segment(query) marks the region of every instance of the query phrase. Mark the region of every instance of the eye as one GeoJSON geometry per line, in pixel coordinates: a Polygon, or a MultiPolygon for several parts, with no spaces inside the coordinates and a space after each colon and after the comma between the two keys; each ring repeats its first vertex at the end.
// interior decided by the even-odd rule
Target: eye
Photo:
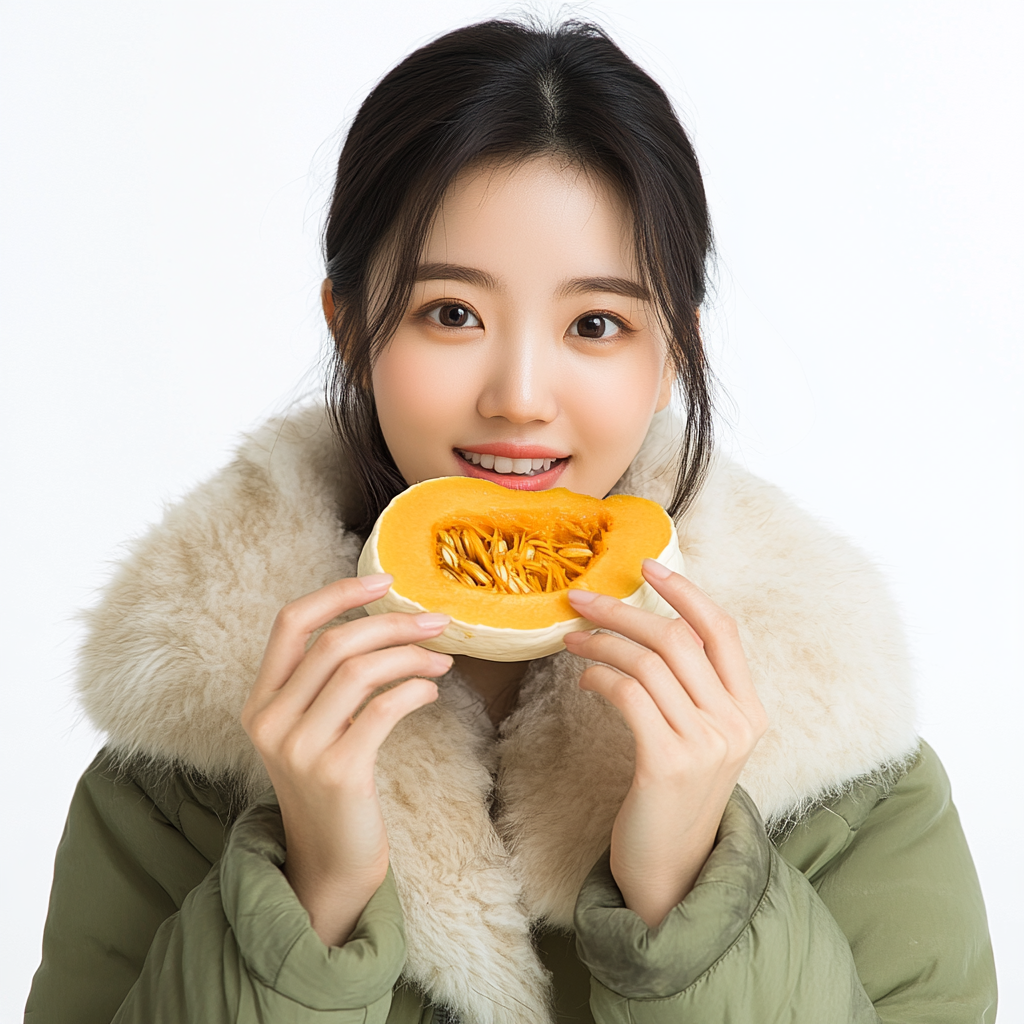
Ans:
{"type": "Polygon", "coordinates": [[[427,314],[428,318],[443,327],[450,328],[477,327],[482,326],[477,316],[467,307],[459,303],[445,303],[430,310],[427,314]]]}
{"type": "Polygon", "coordinates": [[[619,321],[605,314],[590,313],[574,321],[570,329],[569,334],[595,340],[614,337],[623,329],[619,321]]]}

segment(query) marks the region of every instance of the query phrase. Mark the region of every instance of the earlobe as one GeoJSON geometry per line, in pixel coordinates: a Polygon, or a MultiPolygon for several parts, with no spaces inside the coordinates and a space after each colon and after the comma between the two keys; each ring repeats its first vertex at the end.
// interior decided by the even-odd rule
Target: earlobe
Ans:
{"type": "Polygon", "coordinates": [[[333,331],[335,315],[335,306],[333,294],[333,285],[330,278],[326,278],[323,282],[321,288],[321,302],[325,318],[329,328],[333,331]]]}
{"type": "Polygon", "coordinates": [[[666,361],[665,368],[662,379],[660,391],[655,411],[659,412],[668,406],[671,400],[676,376],[674,367],[671,362],[666,361]]]}
{"type": "MultiPolygon", "coordinates": [[[[676,370],[671,360],[666,360],[658,401],[656,408],[656,412],[660,412],[667,407],[671,400],[676,378],[676,370]]],[[[700,321],[700,309],[698,308],[694,311],[697,325],[699,331],[700,321]]]]}

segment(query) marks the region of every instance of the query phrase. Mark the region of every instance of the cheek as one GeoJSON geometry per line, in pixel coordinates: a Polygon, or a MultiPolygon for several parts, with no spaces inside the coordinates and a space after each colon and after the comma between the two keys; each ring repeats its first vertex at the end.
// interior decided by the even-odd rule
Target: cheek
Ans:
{"type": "Polygon", "coordinates": [[[436,347],[423,346],[396,336],[380,355],[373,370],[372,381],[375,403],[382,432],[397,466],[408,481],[450,471],[450,440],[455,426],[459,422],[463,396],[458,393],[464,380],[455,370],[453,360],[439,359],[436,347]]]}
{"type": "Polygon", "coordinates": [[[433,410],[435,395],[442,380],[436,361],[428,359],[413,346],[395,339],[382,352],[374,368],[372,377],[374,396],[381,422],[409,418],[415,421],[425,416],[429,419],[433,410]]]}
{"type": "Polygon", "coordinates": [[[612,436],[624,430],[628,433],[643,432],[660,398],[663,362],[652,346],[637,346],[635,350],[625,352],[615,358],[582,360],[577,370],[575,385],[569,392],[578,408],[585,404],[594,431],[612,436]]]}
{"type": "Polygon", "coordinates": [[[578,469],[586,478],[574,482],[579,490],[601,497],[613,486],[635,456],[645,437],[660,397],[663,363],[657,352],[641,354],[635,351],[628,358],[600,360],[578,368],[573,385],[564,395],[564,408],[573,418],[575,435],[582,441],[582,457],[578,469]]]}

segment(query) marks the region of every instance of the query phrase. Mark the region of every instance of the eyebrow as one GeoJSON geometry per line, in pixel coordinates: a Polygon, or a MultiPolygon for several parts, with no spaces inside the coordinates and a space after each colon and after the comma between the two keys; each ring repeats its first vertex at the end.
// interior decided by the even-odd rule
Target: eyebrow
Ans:
{"type": "Polygon", "coordinates": [[[438,262],[420,264],[417,269],[414,281],[450,280],[457,281],[493,290],[500,290],[500,285],[496,278],[484,271],[478,269],[455,264],[438,262]]]}
{"type": "Polygon", "coordinates": [[[564,283],[559,290],[560,295],[577,295],[596,292],[603,292],[621,295],[643,301],[650,301],[650,294],[647,288],[637,282],[630,279],[618,277],[588,277],[584,278],[576,278],[564,283]]]}
{"type": "MultiPolygon", "coordinates": [[[[581,277],[566,281],[558,288],[558,295],[565,296],[601,292],[621,295],[643,301],[650,301],[649,289],[629,278],[613,277],[581,277]]],[[[482,270],[462,265],[440,262],[432,262],[419,265],[415,275],[415,281],[449,280],[462,282],[496,291],[501,290],[501,284],[494,276],[482,270]]]]}

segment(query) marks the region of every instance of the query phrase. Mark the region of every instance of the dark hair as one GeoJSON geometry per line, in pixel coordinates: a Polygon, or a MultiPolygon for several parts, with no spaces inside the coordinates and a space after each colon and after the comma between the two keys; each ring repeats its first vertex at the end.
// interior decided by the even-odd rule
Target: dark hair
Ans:
{"type": "Polygon", "coordinates": [[[364,535],[389,501],[406,486],[389,452],[378,422],[370,381],[373,362],[404,316],[423,243],[439,203],[456,175],[473,162],[490,159],[521,159],[545,153],[560,154],[611,182],[626,200],[634,219],[636,259],[662,317],[687,416],[676,486],[668,511],[679,515],[695,494],[705,475],[712,448],[712,387],[698,326],[698,308],[703,298],[711,231],[702,180],[693,148],[662,89],[595,25],[570,20],[549,31],[505,20],[492,20],[450,32],[411,54],[380,81],[361,106],[343,145],[322,246],[335,302],[334,354],[326,386],[329,413],[362,492],[363,506],[347,525],[364,535]],[[385,295],[369,296],[371,262],[385,259],[385,295]]]}

